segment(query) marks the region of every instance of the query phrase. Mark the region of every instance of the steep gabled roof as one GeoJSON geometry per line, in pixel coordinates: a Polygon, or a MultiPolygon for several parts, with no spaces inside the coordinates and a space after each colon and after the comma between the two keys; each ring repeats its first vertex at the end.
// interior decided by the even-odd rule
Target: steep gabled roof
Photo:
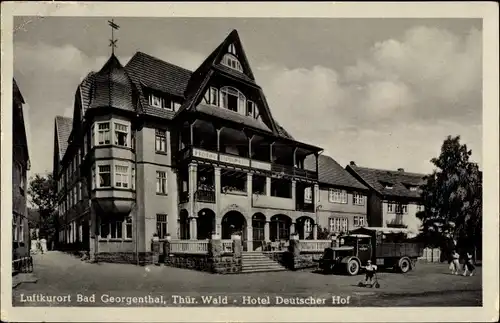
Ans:
{"type": "Polygon", "coordinates": [[[73,119],[71,118],[60,116],[56,116],[55,121],[59,151],[58,150],[59,156],[59,160],[62,160],[66,151],[68,147],[68,140],[70,136],[72,129],[73,119]]]}
{"type": "Polygon", "coordinates": [[[21,144],[23,148],[25,156],[23,161],[27,162],[27,168],[30,169],[30,163],[28,145],[28,141],[25,121],[23,108],[23,104],[25,104],[25,101],[20,91],[16,81],[13,78],[13,116],[12,114],[13,122],[13,129],[19,129],[14,131],[19,131],[22,133],[16,133],[16,136],[21,136],[16,139],[21,140],[21,144]]]}
{"type": "Polygon", "coordinates": [[[346,167],[347,171],[357,177],[369,187],[385,197],[419,198],[420,194],[418,188],[415,192],[410,190],[410,186],[419,186],[424,183],[425,174],[407,172],[402,170],[395,171],[389,170],[361,167],[351,164],[346,167]],[[391,184],[392,188],[386,188],[387,184],[391,184]]]}
{"type": "Polygon", "coordinates": [[[23,103],[24,105],[25,101],[20,91],[16,81],[13,78],[13,94],[14,100],[18,100],[22,105],[23,103]]]}
{"type": "Polygon", "coordinates": [[[145,87],[159,91],[176,96],[183,97],[192,72],[186,69],[141,52],[137,52],[126,65],[125,68],[132,81],[136,84],[140,84],[145,87]]]}
{"type": "MultiPolygon", "coordinates": [[[[363,190],[367,190],[368,188],[357,180],[350,174],[336,161],[332,157],[324,155],[319,155],[318,166],[318,180],[320,184],[323,184],[363,190]]],[[[304,165],[306,169],[316,171],[316,162],[314,156],[308,156],[305,160],[305,165],[304,165]]]]}

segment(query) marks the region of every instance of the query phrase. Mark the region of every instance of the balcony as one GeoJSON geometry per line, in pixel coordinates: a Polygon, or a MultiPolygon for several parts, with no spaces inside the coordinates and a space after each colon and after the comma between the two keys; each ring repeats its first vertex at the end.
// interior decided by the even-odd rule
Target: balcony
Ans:
{"type": "Polygon", "coordinates": [[[269,171],[295,177],[299,177],[311,180],[318,180],[317,172],[296,168],[296,167],[281,165],[263,161],[253,160],[248,158],[222,153],[191,147],[187,147],[180,152],[180,161],[184,161],[192,159],[198,159],[202,160],[228,164],[230,165],[269,171]]]}
{"type": "Polygon", "coordinates": [[[197,190],[195,193],[195,201],[209,203],[215,203],[216,198],[215,197],[215,191],[205,190],[197,190]]]}
{"type": "Polygon", "coordinates": [[[252,206],[254,207],[271,208],[287,210],[294,210],[294,203],[292,198],[287,198],[272,196],[253,194],[252,197],[252,206]]]}

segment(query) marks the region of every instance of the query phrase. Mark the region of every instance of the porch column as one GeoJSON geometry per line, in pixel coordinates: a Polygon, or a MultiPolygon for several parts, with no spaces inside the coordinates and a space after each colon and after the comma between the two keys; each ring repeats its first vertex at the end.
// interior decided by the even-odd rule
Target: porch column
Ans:
{"type": "Polygon", "coordinates": [[[290,226],[290,235],[294,233],[295,233],[295,222],[292,222],[290,226]]]}
{"type": "Polygon", "coordinates": [[[220,133],[222,130],[222,128],[218,128],[216,129],[217,135],[217,152],[220,152],[220,133]]]}
{"type": "Polygon", "coordinates": [[[270,177],[266,177],[266,196],[271,196],[271,179],[270,177]]]}
{"type": "Polygon", "coordinates": [[[313,200],[313,204],[315,209],[315,213],[317,210],[317,208],[319,204],[319,200],[318,198],[320,193],[319,186],[317,183],[315,185],[314,183],[313,193],[313,197],[312,195],[313,200]]]}
{"type": "Polygon", "coordinates": [[[190,240],[197,240],[197,217],[193,216],[194,217],[190,217],[190,240]]]}
{"type": "Polygon", "coordinates": [[[294,180],[292,180],[292,186],[291,184],[292,193],[291,191],[292,200],[294,208],[295,210],[296,208],[296,181],[294,180]]]}
{"type": "Polygon", "coordinates": [[[317,225],[318,224],[314,223],[312,228],[313,232],[313,240],[317,240],[317,225]]]}
{"type": "Polygon", "coordinates": [[[264,227],[264,239],[266,242],[270,241],[270,222],[266,220],[264,227]]]}
{"type": "Polygon", "coordinates": [[[195,122],[194,122],[190,124],[190,146],[193,147],[194,141],[194,126],[195,122]]]}
{"type": "Polygon", "coordinates": [[[247,251],[252,251],[253,249],[253,229],[251,219],[248,225],[247,223],[247,232],[246,236],[247,242],[246,240],[247,246],[247,251]]]}
{"type": "Polygon", "coordinates": [[[273,147],[275,143],[276,142],[272,142],[270,145],[270,161],[271,163],[275,162],[273,160],[273,147]]]}
{"type": "Polygon", "coordinates": [[[250,160],[252,157],[252,141],[254,137],[254,135],[253,135],[249,138],[248,153],[249,155],[248,156],[250,160]]]}
{"type": "Polygon", "coordinates": [[[252,178],[253,180],[253,174],[251,173],[247,173],[247,209],[249,213],[250,217],[247,221],[247,250],[252,252],[253,248],[252,242],[253,238],[253,232],[251,212],[253,204],[253,192],[252,194],[253,188],[252,189],[253,185],[252,178]]]}
{"type": "Polygon", "coordinates": [[[189,214],[190,238],[192,240],[197,240],[197,235],[196,231],[197,227],[196,220],[197,215],[195,213],[195,200],[194,196],[197,189],[197,163],[190,163],[188,167],[189,185],[189,214]]]}
{"type": "Polygon", "coordinates": [[[222,216],[220,213],[220,209],[221,187],[221,168],[219,167],[214,167],[214,173],[215,181],[214,179],[215,189],[215,205],[216,221],[216,225],[215,230],[217,235],[221,236],[221,220],[222,216]]]}

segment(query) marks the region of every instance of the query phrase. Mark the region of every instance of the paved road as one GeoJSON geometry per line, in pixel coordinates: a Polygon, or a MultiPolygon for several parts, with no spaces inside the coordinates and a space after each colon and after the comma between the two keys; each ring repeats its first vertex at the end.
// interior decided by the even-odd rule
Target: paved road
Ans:
{"type": "MultiPolygon", "coordinates": [[[[313,297],[325,299],[327,305],[332,303],[332,296],[340,296],[339,302],[348,297],[350,306],[481,306],[481,278],[482,274],[480,266],[475,277],[451,276],[445,264],[419,264],[416,270],[406,274],[386,273],[379,273],[380,289],[361,288],[356,285],[364,276],[351,277],[339,275],[326,275],[309,271],[260,273],[233,275],[217,275],[189,270],[160,266],[142,266],[102,263],[98,264],[85,263],[74,257],[57,251],[53,251],[46,254],[35,256],[35,273],[39,279],[36,284],[22,284],[13,290],[13,301],[15,306],[105,306],[101,298],[103,294],[115,296],[126,302],[122,297],[163,296],[162,302],[168,305],[179,306],[180,297],[175,304],[172,295],[193,296],[200,302],[190,305],[201,306],[200,295],[229,296],[229,302],[238,305],[259,305],[257,304],[244,304],[244,296],[250,296],[251,301],[269,298],[274,306],[277,296],[289,299],[313,297]],[[22,302],[21,299],[34,294],[72,296],[71,302],[22,302]],[[75,303],[76,294],[90,296],[95,293],[97,299],[95,303],[75,303]]],[[[125,306],[125,303],[108,304],[114,306],[125,306]]]]}

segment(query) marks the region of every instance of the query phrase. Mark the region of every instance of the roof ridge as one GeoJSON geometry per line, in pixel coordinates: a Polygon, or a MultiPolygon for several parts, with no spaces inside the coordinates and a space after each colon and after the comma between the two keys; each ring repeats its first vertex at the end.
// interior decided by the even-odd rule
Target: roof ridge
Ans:
{"type": "Polygon", "coordinates": [[[403,175],[413,175],[418,176],[422,175],[426,176],[428,174],[423,173],[409,172],[405,170],[406,171],[402,172],[397,170],[392,170],[380,168],[367,167],[348,165],[349,166],[353,167],[354,169],[369,170],[385,172],[393,173],[403,175]]]}

